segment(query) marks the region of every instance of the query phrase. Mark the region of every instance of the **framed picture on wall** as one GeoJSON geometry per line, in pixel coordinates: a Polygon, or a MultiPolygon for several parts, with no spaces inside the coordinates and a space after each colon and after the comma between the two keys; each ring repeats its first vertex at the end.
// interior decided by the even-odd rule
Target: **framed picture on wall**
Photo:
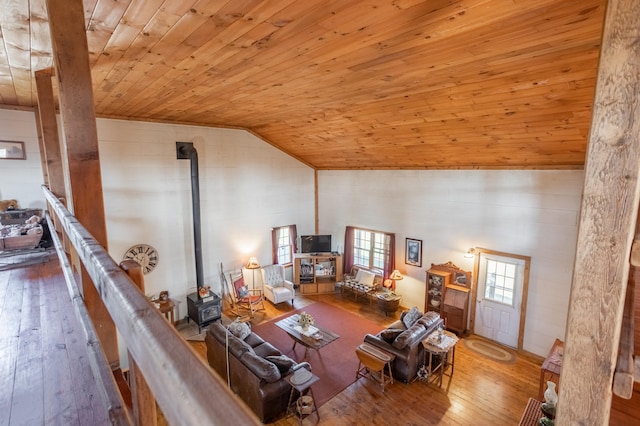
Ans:
{"type": "Polygon", "coordinates": [[[0,159],[7,159],[22,160],[26,159],[25,149],[24,142],[16,141],[6,141],[0,140],[0,159]]]}
{"type": "Polygon", "coordinates": [[[405,259],[405,263],[409,265],[420,267],[422,266],[422,241],[416,239],[406,238],[405,259]]]}

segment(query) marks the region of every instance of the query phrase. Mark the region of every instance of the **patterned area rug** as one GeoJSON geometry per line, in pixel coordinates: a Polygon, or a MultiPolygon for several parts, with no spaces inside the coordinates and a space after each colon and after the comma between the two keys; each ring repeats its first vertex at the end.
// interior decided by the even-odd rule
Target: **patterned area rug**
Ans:
{"type": "Polygon", "coordinates": [[[512,363],[516,361],[516,356],[515,352],[497,344],[481,339],[472,337],[461,339],[466,348],[485,357],[498,362],[507,363],[512,363]]]}
{"type": "Polygon", "coordinates": [[[304,311],[314,317],[315,325],[334,332],[341,337],[317,351],[311,349],[306,360],[311,364],[313,373],[321,379],[313,387],[313,393],[318,407],[322,405],[354,382],[359,361],[355,352],[356,347],[363,342],[365,334],[370,333],[374,334],[385,327],[334,306],[320,302],[316,302],[303,308],[254,327],[253,330],[265,340],[269,342],[285,354],[299,362],[304,355],[304,348],[299,344],[293,352],[293,341],[283,330],[275,326],[276,322],[290,315],[304,311]]]}

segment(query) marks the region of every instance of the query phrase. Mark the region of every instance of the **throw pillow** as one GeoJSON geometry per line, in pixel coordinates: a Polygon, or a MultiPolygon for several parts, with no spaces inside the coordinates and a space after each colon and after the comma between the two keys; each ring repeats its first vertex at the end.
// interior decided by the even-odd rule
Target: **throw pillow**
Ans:
{"type": "Polygon", "coordinates": [[[427,328],[428,328],[434,323],[440,320],[440,315],[437,313],[433,311],[428,311],[430,312],[427,312],[421,317],[419,321],[427,328]]]}
{"type": "Polygon", "coordinates": [[[402,318],[403,323],[407,329],[411,327],[416,321],[422,317],[422,313],[418,310],[418,308],[414,306],[405,314],[402,318]]]}
{"type": "Polygon", "coordinates": [[[401,350],[416,343],[421,341],[425,336],[425,329],[423,325],[419,323],[416,323],[408,329],[403,331],[395,340],[392,344],[394,347],[401,350]]]}
{"type": "Polygon", "coordinates": [[[400,329],[390,328],[384,330],[380,333],[380,337],[385,341],[391,345],[394,341],[404,330],[400,329]]]}
{"type": "Polygon", "coordinates": [[[238,297],[241,298],[248,296],[249,292],[248,287],[245,283],[245,285],[239,288],[238,289],[238,297]]]}
{"type": "Polygon", "coordinates": [[[291,368],[298,364],[294,360],[289,357],[285,355],[279,355],[275,356],[268,356],[264,358],[276,365],[281,374],[285,374],[289,372],[291,368]]]}
{"type": "Polygon", "coordinates": [[[251,330],[249,326],[246,322],[235,321],[227,326],[228,330],[235,336],[240,339],[243,340],[251,334],[251,330]]]}
{"type": "Polygon", "coordinates": [[[363,285],[369,287],[373,286],[374,279],[376,275],[372,273],[367,271],[362,271],[361,269],[362,274],[358,282],[363,285]]]}
{"type": "Polygon", "coordinates": [[[260,379],[264,379],[266,382],[271,383],[275,382],[281,378],[281,374],[276,365],[259,356],[252,352],[247,352],[242,355],[240,359],[243,364],[260,379]]]}

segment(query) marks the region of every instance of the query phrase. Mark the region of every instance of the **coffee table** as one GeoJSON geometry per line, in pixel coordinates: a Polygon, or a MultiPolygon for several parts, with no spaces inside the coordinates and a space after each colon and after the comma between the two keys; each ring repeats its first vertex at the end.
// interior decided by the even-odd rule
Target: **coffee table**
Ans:
{"type": "Polygon", "coordinates": [[[313,349],[317,351],[340,337],[335,333],[317,326],[314,327],[318,330],[314,336],[307,336],[295,328],[298,327],[298,314],[294,314],[275,323],[276,326],[285,331],[294,342],[292,349],[293,351],[298,343],[305,347],[305,351],[303,359],[306,359],[309,349],[313,349]]]}

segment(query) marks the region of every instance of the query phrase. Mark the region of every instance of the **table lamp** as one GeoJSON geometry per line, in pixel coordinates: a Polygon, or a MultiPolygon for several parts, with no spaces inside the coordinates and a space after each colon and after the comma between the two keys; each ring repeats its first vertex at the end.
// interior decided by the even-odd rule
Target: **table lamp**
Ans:
{"type": "Polygon", "coordinates": [[[254,289],[256,288],[255,283],[255,270],[261,267],[256,257],[250,257],[245,266],[247,269],[251,269],[253,274],[252,281],[252,288],[254,289]]]}
{"type": "Polygon", "coordinates": [[[402,280],[403,278],[402,274],[401,274],[397,269],[393,271],[389,277],[390,280],[392,280],[392,285],[391,290],[394,291],[395,291],[396,285],[396,281],[398,280],[402,280]]]}

